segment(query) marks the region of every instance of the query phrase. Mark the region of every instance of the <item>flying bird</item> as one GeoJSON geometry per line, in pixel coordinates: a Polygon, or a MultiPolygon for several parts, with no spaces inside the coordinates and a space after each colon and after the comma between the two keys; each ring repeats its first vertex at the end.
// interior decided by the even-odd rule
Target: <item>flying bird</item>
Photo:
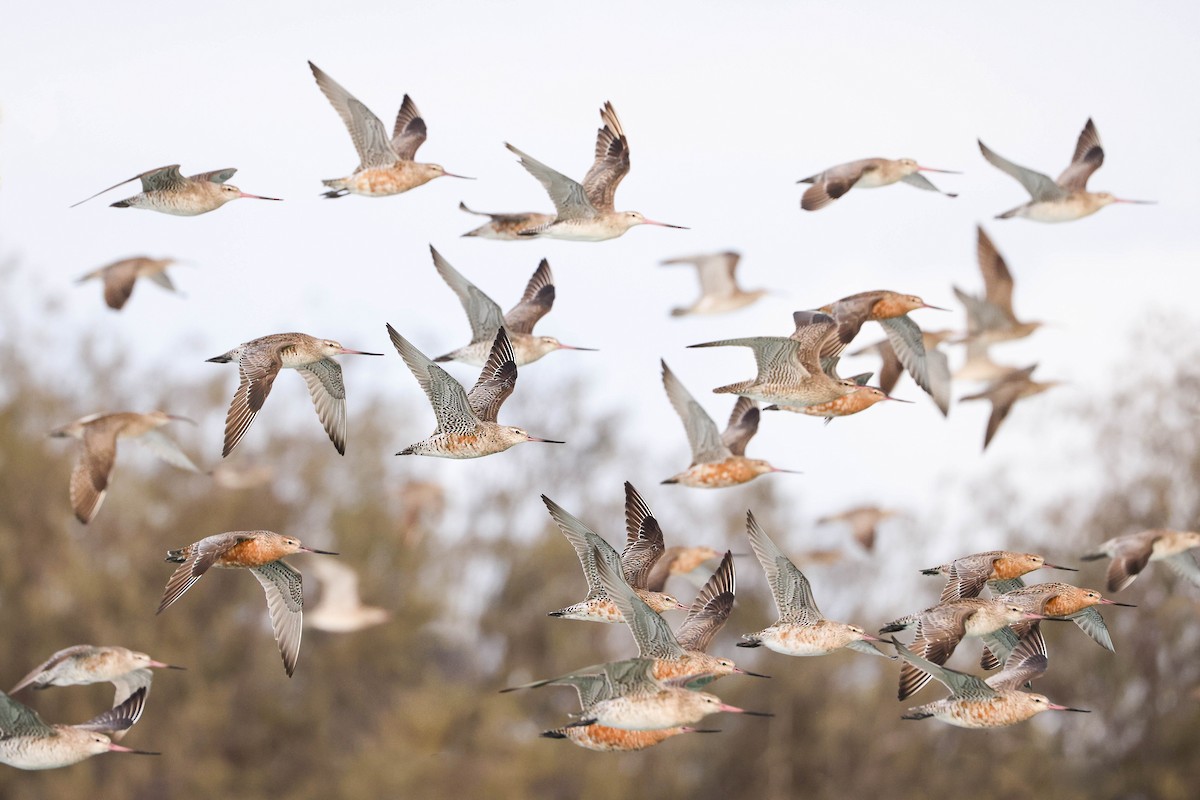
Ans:
{"type": "Polygon", "coordinates": [[[76,439],[80,442],[70,481],[70,499],[76,518],[85,525],[94,519],[106,496],[114,472],[118,439],[136,439],[162,460],[180,469],[195,472],[201,471],[173,440],[157,429],[173,421],[189,422],[193,420],[159,411],[149,413],[125,412],[89,415],[49,432],[51,437],[76,439]]]}
{"type": "Polygon", "coordinates": [[[813,185],[802,195],[801,206],[803,210],[814,211],[825,207],[855,187],[866,188],[875,188],[902,182],[920,189],[937,192],[952,198],[957,194],[941,191],[918,172],[934,172],[950,174],[962,174],[952,171],[921,166],[911,158],[896,159],[868,158],[838,165],[796,182],[813,185]]]}
{"type": "Polygon", "coordinates": [[[303,333],[282,333],[261,337],[242,344],[223,354],[206,360],[210,363],[237,362],[239,371],[239,383],[226,417],[222,457],[227,456],[240,441],[264,403],[281,368],[290,368],[299,371],[306,383],[319,419],[339,454],[344,455],[346,430],[346,396],[341,367],[331,356],[343,354],[383,355],[345,348],[337,341],[320,339],[303,333]]]}
{"type": "Polygon", "coordinates": [[[154,169],[122,181],[71,206],[75,207],[106,192],[135,180],[141,180],[142,193],[111,204],[112,207],[123,208],[127,207],[140,208],[178,216],[195,216],[215,210],[233,200],[247,198],[277,201],[281,198],[265,197],[246,193],[226,182],[237,172],[236,168],[227,168],[184,177],[180,171],[180,165],[176,164],[154,169]]]}
{"type": "Polygon", "coordinates": [[[271,623],[287,674],[291,678],[297,663],[302,634],[303,600],[301,573],[281,560],[283,556],[302,552],[334,555],[338,554],[305,546],[296,538],[265,530],[225,532],[213,535],[179,549],[169,550],[165,561],[179,564],[168,582],[156,613],[160,614],[174,603],[212,567],[232,569],[249,569],[264,589],[271,623]]]}
{"type": "Polygon", "coordinates": [[[736,273],[741,254],[731,251],[724,252],[672,258],[662,261],[661,265],[690,265],[695,267],[701,290],[701,296],[689,306],[672,308],[671,316],[726,313],[750,305],[768,292],[764,289],[745,291],[737,284],[736,273]]]}
{"type": "Polygon", "coordinates": [[[1048,176],[1002,158],[979,140],[978,145],[986,160],[1018,181],[1031,196],[1031,201],[998,215],[997,219],[1006,219],[1016,216],[1047,223],[1072,221],[1088,216],[1113,203],[1151,204],[1155,201],[1121,199],[1107,192],[1091,192],[1087,190],[1087,183],[1092,174],[1104,163],[1104,152],[1094,122],[1089,118],[1080,134],[1071,162],[1055,181],[1048,176]]]}
{"type": "Polygon", "coordinates": [[[632,227],[645,224],[673,228],[684,227],[647,219],[637,211],[617,212],[614,207],[614,196],[618,186],[630,170],[629,146],[620,122],[611,104],[606,102],[600,113],[603,125],[598,131],[594,163],[581,184],[529,156],[510,144],[504,145],[520,158],[520,164],[544,186],[556,208],[556,217],[549,223],[518,232],[522,236],[532,235],[579,241],[599,241],[619,237],[632,227]]]}
{"type": "Polygon", "coordinates": [[[147,751],[135,750],[113,743],[110,737],[112,733],[128,729],[141,714],[145,703],[146,688],[141,688],[134,692],[126,701],[88,721],[79,725],[46,724],[36,712],[0,691],[0,762],[23,770],[43,770],[69,766],[96,755],[107,752],[121,752],[150,755],[160,755],[147,751]]]}
{"type": "Polygon", "coordinates": [[[992,410],[988,422],[983,447],[986,448],[1017,401],[1036,395],[1061,384],[1060,381],[1037,382],[1032,380],[1031,376],[1037,365],[1035,364],[1023,369],[1013,369],[979,393],[962,397],[963,401],[986,399],[992,403],[992,410]]]}
{"type": "Polygon", "coordinates": [[[83,283],[94,278],[102,280],[103,294],[107,306],[115,310],[120,310],[130,298],[137,278],[145,278],[170,291],[176,291],[174,285],[166,273],[166,268],[177,261],[173,258],[157,259],[141,256],[117,261],[92,271],[80,277],[75,283],[83,283]]]}
{"type": "Polygon", "coordinates": [[[490,355],[476,384],[468,394],[458,382],[405,339],[388,323],[387,328],[391,341],[428,397],[437,421],[437,427],[430,437],[405,448],[396,455],[421,455],[454,459],[475,458],[502,452],[517,444],[528,441],[551,443],[564,442],[532,437],[523,428],[501,425],[496,422],[499,409],[515,388],[517,373],[514,353],[504,328],[499,328],[495,336],[490,355]]]}
{"type": "Polygon", "coordinates": [[[489,217],[490,221],[461,235],[463,237],[472,237],[508,241],[513,241],[536,238],[537,234],[532,231],[553,222],[557,215],[537,212],[492,213],[474,211],[460,201],[459,209],[470,214],[489,217]],[[529,231],[525,235],[521,235],[521,231],[529,231]]]}
{"type": "Polygon", "coordinates": [[[1153,529],[1120,536],[1107,540],[1094,551],[1081,557],[1085,560],[1094,560],[1106,557],[1111,559],[1107,575],[1107,587],[1110,592],[1120,591],[1130,585],[1151,561],[1163,561],[1181,576],[1194,585],[1200,586],[1200,565],[1189,551],[1200,548],[1200,533],[1158,529],[1153,529]]]}
{"type": "Polygon", "coordinates": [[[505,315],[497,304],[449,264],[436,249],[430,246],[432,258],[438,272],[458,297],[467,315],[472,331],[472,338],[469,344],[434,359],[435,362],[457,361],[481,367],[486,363],[498,331],[504,326],[513,351],[515,365],[519,368],[535,361],[553,351],[562,349],[590,351],[594,349],[561,344],[558,339],[548,336],[534,336],[532,332],[536,323],[552,309],[556,294],[554,279],[547,260],[543,259],[529,281],[520,302],[505,315]]]}
{"type": "Polygon", "coordinates": [[[319,87],[342,119],[350,134],[361,162],[351,176],[321,181],[331,189],[322,195],[327,198],[338,198],[352,193],[370,197],[381,197],[403,193],[442,176],[465,178],[448,172],[440,165],[414,162],[415,154],[426,139],[427,131],[425,122],[412,99],[406,93],[397,116],[392,137],[388,137],[383,124],[376,115],[339,84],[309,61],[309,65],[319,87]]]}

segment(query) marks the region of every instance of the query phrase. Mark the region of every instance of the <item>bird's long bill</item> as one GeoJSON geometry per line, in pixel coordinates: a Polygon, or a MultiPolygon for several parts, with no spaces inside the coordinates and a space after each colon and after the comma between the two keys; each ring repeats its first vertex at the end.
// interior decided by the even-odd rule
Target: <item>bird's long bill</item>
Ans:
{"type": "Polygon", "coordinates": [[[301,546],[300,550],[304,552],[319,554],[340,555],[339,553],[330,551],[325,551],[305,546],[301,546]]]}
{"type": "Polygon", "coordinates": [[[1147,200],[1139,200],[1119,198],[1115,198],[1112,202],[1131,204],[1157,204],[1157,201],[1147,200]]]}
{"type": "Polygon", "coordinates": [[[338,354],[356,354],[374,356],[382,356],[385,354],[371,352],[361,351],[346,348],[342,348],[335,352],[338,354]]]}
{"type": "Polygon", "coordinates": [[[925,171],[948,174],[962,174],[962,171],[955,171],[943,169],[934,168],[918,165],[918,171],[925,171]]]}
{"type": "Polygon", "coordinates": [[[1048,564],[1042,561],[1042,569],[1064,569],[1068,572],[1079,572],[1079,570],[1074,567],[1065,567],[1060,564],[1048,564]]]}
{"type": "Polygon", "coordinates": [[[683,226],[647,219],[643,219],[643,224],[679,229],[689,230],[688,226],[683,226]]]}
{"type": "Polygon", "coordinates": [[[593,348],[577,346],[567,345],[559,343],[559,349],[565,349],[579,351],[585,351],[594,352],[598,351],[598,348],[593,348]]]}
{"type": "Polygon", "coordinates": [[[527,435],[527,441],[535,442],[548,443],[565,444],[565,441],[556,440],[552,440],[530,436],[527,435]]]}
{"type": "Polygon", "coordinates": [[[752,716],[765,717],[774,717],[775,715],[770,712],[752,711],[722,704],[720,710],[743,714],[752,716]]]}
{"type": "Polygon", "coordinates": [[[443,171],[443,175],[448,177],[452,177],[469,180],[476,180],[476,178],[453,173],[443,171]]]}
{"type": "Polygon", "coordinates": [[[1120,602],[1105,598],[1098,600],[1099,604],[1119,606],[1122,607],[1138,607],[1134,604],[1120,602]]]}
{"type": "Polygon", "coordinates": [[[264,197],[260,194],[251,194],[247,192],[238,191],[238,197],[248,197],[252,200],[278,200],[282,201],[283,197],[264,197]]]}
{"type": "Polygon", "coordinates": [[[157,756],[162,754],[158,752],[146,751],[138,750],[116,744],[117,743],[110,743],[108,747],[109,751],[135,754],[150,755],[157,756]]]}
{"type": "Polygon", "coordinates": [[[786,469],[776,467],[772,467],[771,471],[776,473],[795,474],[804,474],[802,471],[786,469]]]}
{"type": "Polygon", "coordinates": [[[1054,710],[1069,711],[1083,713],[1091,713],[1090,710],[1064,706],[1056,704],[1048,703],[1047,708],[1054,710]]]}
{"type": "Polygon", "coordinates": [[[751,671],[739,668],[735,668],[735,673],[753,677],[766,678],[771,678],[771,676],[765,674],[753,672],[751,671]]]}
{"type": "Polygon", "coordinates": [[[186,670],[186,667],[169,664],[152,660],[148,664],[149,667],[154,668],[158,668],[180,670],[186,670]]]}
{"type": "Polygon", "coordinates": [[[1043,620],[1050,619],[1044,615],[1031,612],[1026,612],[1022,618],[1032,620],[1043,620]]]}
{"type": "Polygon", "coordinates": [[[928,309],[946,311],[953,311],[950,309],[936,306],[928,304],[923,304],[920,308],[928,309]]]}
{"type": "Polygon", "coordinates": [[[701,729],[684,726],[679,729],[685,733],[720,733],[722,729],[701,729]]]}
{"type": "Polygon", "coordinates": [[[905,400],[889,395],[885,395],[885,400],[909,404],[913,404],[914,401],[905,400]]]}

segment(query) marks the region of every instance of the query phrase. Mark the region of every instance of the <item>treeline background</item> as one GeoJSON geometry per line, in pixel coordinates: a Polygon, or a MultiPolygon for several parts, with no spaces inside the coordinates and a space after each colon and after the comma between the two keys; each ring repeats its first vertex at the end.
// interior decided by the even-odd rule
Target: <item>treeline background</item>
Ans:
{"type": "MultiPolygon", "coordinates": [[[[67,769],[35,774],[0,766],[0,797],[15,800],[52,797],[135,800],[169,797],[291,798],[452,797],[624,798],[629,797],[1007,797],[1030,792],[1061,798],[1191,798],[1200,767],[1200,591],[1157,565],[1119,597],[1140,607],[1104,610],[1118,652],[1107,654],[1069,625],[1050,628],[1051,668],[1037,688],[1057,702],[1092,709],[1091,715],[1047,713],[1019,727],[983,732],[900,719],[895,664],[849,652],[807,660],[733,648],[738,636],[775,620],[760,568],[751,558],[738,558],[738,605],[712,650],[773,678],[726,678],[712,688],[727,702],[777,714],[769,720],[722,715],[702,723],[722,733],[679,737],[641,754],[595,754],[537,734],[567,721],[575,696],[565,687],[499,695],[502,687],[634,653],[625,628],[550,619],[544,614],[582,598],[583,580],[574,553],[546,516],[538,495],[547,493],[620,547],[622,480],[633,479],[658,514],[670,544],[703,543],[747,553],[742,526],[746,507],[807,572],[826,615],[872,628],[935,602],[941,584],[916,571],[965,553],[994,548],[1029,549],[1068,565],[1102,539],[1150,526],[1193,527],[1200,512],[1200,348],[1194,323],[1160,318],[1112,359],[1110,388],[1031,422],[1063,444],[1002,464],[954,501],[973,507],[979,527],[945,531],[936,515],[946,498],[912,498],[908,520],[886,525],[875,554],[861,552],[839,531],[795,524],[795,515],[832,476],[771,477],[725,494],[692,492],[633,476],[673,474],[679,455],[648,452],[622,435],[619,410],[583,420],[579,409],[583,386],[566,387],[551,404],[518,392],[504,414],[547,435],[569,430],[573,458],[526,445],[502,456],[502,470],[397,458],[396,420],[431,416],[417,399],[352,394],[349,454],[336,457],[299,389],[282,376],[267,410],[296,424],[257,425],[230,460],[272,465],[276,480],[249,491],[219,489],[210,478],[170,469],[131,443],[122,444],[112,491],[93,525],[75,522],[66,496],[75,445],[45,433],[87,412],[165,409],[203,422],[167,430],[207,468],[214,467],[220,424],[235,378],[225,369],[194,385],[167,383],[123,354],[134,342],[81,340],[73,354],[45,358],[44,346],[65,321],[54,304],[22,315],[0,297],[0,682],[5,689],[52,652],[76,643],[121,644],[189,669],[157,674],[146,713],[124,743],[163,752],[159,757],[104,755],[67,769]],[[393,612],[388,623],[346,636],[307,630],[295,678],[286,679],[268,625],[260,587],[246,575],[216,570],[161,617],[153,613],[170,570],[163,552],[222,530],[266,528],[298,536],[359,570],[363,600],[393,612]],[[834,542],[843,558],[806,561],[804,553],[834,542]]],[[[81,722],[112,701],[106,685],[21,693],[48,722],[81,722]]],[[[1033,574],[1103,589],[1103,561],[1077,573],[1033,574]]],[[[970,670],[979,650],[968,642],[950,664],[970,670]]],[[[668,588],[689,603],[696,588],[676,578],[668,588]]],[[[944,693],[935,683],[915,699],[925,703],[944,693]]],[[[289,559],[303,572],[312,555],[289,559]]]]}

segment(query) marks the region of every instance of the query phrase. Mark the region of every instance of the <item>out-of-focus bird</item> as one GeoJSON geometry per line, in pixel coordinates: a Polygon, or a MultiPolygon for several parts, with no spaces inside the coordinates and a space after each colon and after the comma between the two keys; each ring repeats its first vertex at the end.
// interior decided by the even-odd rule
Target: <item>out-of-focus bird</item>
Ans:
{"type": "Polygon", "coordinates": [[[726,313],[751,304],[767,293],[765,289],[743,291],[737,283],[736,272],[741,254],[731,251],[672,258],[659,262],[664,265],[685,264],[695,266],[700,285],[701,296],[689,306],[672,308],[671,316],[726,313]]]}
{"type": "Polygon", "coordinates": [[[309,65],[317,84],[345,123],[361,161],[352,174],[344,178],[322,180],[323,184],[331,189],[322,196],[329,198],[341,197],[351,193],[371,197],[381,197],[403,193],[439,177],[466,177],[447,172],[441,165],[415,162],[415,154],[427,137],[426,123],[411,98],[406,93],[397,116],[392,137],[388,137],[383,123],[367,107],[310,61],[309,65]]]}
{"type": "Polygon", "coordinates": [[[515,387],[517,372],[512,348],[504,328],[498,328],[488,360],[469,395],[458,382],[405,339],[388,323],[387,328],[393,344],[428,397],[436,417],[437,427],[431,436],[400,451],[397,455],[421,455],[454,459],[475,458],[502,452],[521,442],[563,443],[559,441],[532,437],[524,429],[497,424],[498,411],[515,387]]]}
{"type": "Polygon", "coordinates": [[[532,332],[537,322],[551,310],[556,294],[553,276],[547,260],[543,259],[529,281],[520,302],[506,314],[501,311],[501,307],[455,269],[431,246],[433,262],[439,273],[458,297],[467,315],[472,332],[470,344],[436,358],[436,362],[457,361],[481,367],[486,363],[498,331],[504,326],[513,351],[515,365],[520,368],[556,350],[594,350],[590,348],[565,345],[552,336],[534,336],[532,332]]]}
{"type": "Polygon", "coordinates": [[[645,224],[673,228],[684,227],[647,219],[637,211],[617,212],[614,207],[615,190],[630,170],[629,145],[612,104],[606,102],[600,112],[603,125],[598,131],[594,164],[580,184],[506,143],[506,147],[520,158],[520,164],[544,186],[556,208],[556,217],[549,223],[517,232],[522,236],[536,235],[545,237],[581,241],[599,241],[619,237],[632,227],[645,224]]]}
{"type": "Polygon", "coordinates": [[[1092,174],[1103,164],[1104,153],[1094,122],[1089,118],[1079,137],[1071,162],[1055,181],[1049,176],[1016,164],[1003,158],[979,141],[979,147],[986,160],[1021,183],[1031,197],[1031,201],[998,215],[998,220],[1018,216],[1040,222],[1062,222],[1075,220],[1088,216],[1113,203],[1151,204],[1155,201],[1121,199],[1107,192],[1091,192],[1087,190],[1087,183],[1092,174]]]}
{"type": "MultiPolygon", "coordinates": [[[[692,577],[698,572],[704,562],[721,557],[722,552],[707,546],[672,546],[666,548],[661,556],[655,561],[647,579],[647,588],[652,591],[662,591],[671,575],[678,575],[692,577]]],[[[704,578],[700,577],[695,580],[697,587],[703,583],[704,578]]]]}
{"type": "Polygon", "coordinates": [[[212,476],[215,484],[222,489],[233,490],[244,490],[262,487],[272,482],[276,475],[276,468],[269,464],[241,463],[225,461],[218,465],[212,470],[212,476]]]}
{"type": "Polygon", "coordinates": [[[132,295],[135,283],[138,278],[145,278],[174,293],[175,287],[165,271],[167,267],[177,262],[174,258],[156,259],[140,256],[117,261],[92,271],[80,277],[75,283],[83,283],[94,278],[102,280],[104,298],[107,306],[115,310],[120,310],[132,295]]]}
{"type": "Polygon", "coordinates": [[[740,397],[736,402],[724,433],[719,433],[713,420],[696,401],[665,363],[661,360],[662,380],[672,406],[683,422],[692,453],[692,462],[687,470],[663,481],[664,485],[676,483],[695,488],[723,488],[742,484],[760,475],[772,472],[792,472],[771,466],[766,460],[745,458],[745,448],[758,429],[760,413],[754,401],[746,397],[740,397]]]}
{"type": "Polygon", "coordinates": [[[1021,369],[1014,369],[979,393],[962,397],[963,401],[986,399],[992,403],[992,411],[988,421],[983,447],[986,448],[995,435],[998,429],[1018,400],[1036,395],[1061,384],[1060,381],[1037,382],[1032,380],[1031,376],[1037,364],[1021,369]]]}
{"type": "Polygon", "coordinates": [[[360,598],[358,573],[352,568],[332,560],[316,560],[311,567],[311,575],[317,580],[319,588],[318,602],[304,618],[304,623],[310,628],[333,633],[346,633],[353,632],[385,622],[391,616],[387,610],[363,604],[360,598]]]}
{"type": "Polygon", "coordinates": [[[796,330],[790,337],[756,337],[722,340],[693,345],[689,347],[741,346],[748,347],[754,352],[757,368],[757,377],[713,389],[715,393],[731,393],[782,406],[806,406],[827,403],[857,390],[858,384],[853,381],[835,378],[822,369],[820,355],[826,342],[836,334],[836,322],[824,312],[798,311],[793,314],[796,330]]]}
{"type": "Polygon", "coordinates": [[[1023,322],[1017,319],[1012,306],[1014,280],[1005,262],[982,227],[977,226],[977,244],[978,262],[985,286],[985,294],[981,297],[968,294],[954,285],[953,290],[966,309],[968,341],[975,341],[985,346],[1026,337],[1045,324],[1039,321],[1023,322]]]}
{"type": "Polygon", "coordinates": [[[121,752],[150,755],[160,755],[147,751],[135,750],[113,743],[110,737],[113,732],[127,730],[140,716],[144,707],[146,691],[144,687],[137,690],[124,702],[88,721],[79,725],[48,724],[34,711],[0,691],[0,762],[23,770],[42,770],[69,766],[104,752],[121,752]]]}
{"type": "Polygon", "coordinates": [[[868,158],[842,164],[827,169],[822,172],[800,180],[796,183],[813,184],[802,196],[801,206],[804,211],[815,211],[825,207],[848,192],[852,188],[875,188],[902,182],[920,189],[941,193],[949,197],[956,197],[956,194],[941,191],[918,172],[935,172],[949,174],[962,174],[954,171],[924,167],[911,158],[896,159],[868,158]]]}
{"type": "Polygon", "coordinates": [[[467,213],[491,218],[488,222],[463,234],[462,237],[474,237],[497,240],[514,241],[537,238],[536,232],[520,236],[520,231],[530,231],[553,222],[556,215],[536,212],[494,213],[474,211],[460,201],[459,209],[467,213]]]}
{"type": "Polygon", "coordinates": [[[1200,566],[1190,551],[1200,547],[1200,533],[1160,529],[1152,529],[1108,539],[1094,551],[1081,557],[1085,560],[1094,560],[1106,557],[1111,559],[1107,575],[1107,587],[1110,592],[1120,591],[1130,585],[1150,562],[1163,561],[1184,578],[1196,586],[1200,586],[1200,566]]]}
{"type": "Polygon", "coordinates": [[[140,208],[178,216],[194,216],[212,211],[233,200],[247,198],[277,201],[281,198],[266,197],[245,193],[236,187],[226,183],[236,172],[236,168],[227,168],[184,177],[180,171],[180,165],[176,164],[154,169],[122,181],[71,206],[75,207],[108,191],[135,180],[140,180],[142,187],[141,193],[111,204],[112,207],[124,208],[129,207],[140,208]]]}
{"type": "Polygon", "coordinates": [[[747,512],[747,532],[751,546],[764,571],[779,613],[779,619],[766,629],[744,636],[737,646],[751,648],[765,646],[778,653],[795,656],[822,656],[843,648],[886,657],[873,643],[880,640],[858,627],[826,619],[816,605],[809,582],[802,572],[786,557],[760,527],[752,513],[747,512]]]}
{"type": "Polygon", "coordinates": [[[296,538],[265,530],[225,532],[213,535],[179,549],[168,551],[166,561],[179,564],[167,583],[157,613],[161,613],[175,602],[212,567],[232,569],[249,569],[263,587],[274,633],[288,676],[292,676],[297,662],[302,634],[303,614],[302,574],[281,560],[283,556],[302,552],[334,555],[338,554],[305,546],[296,538]]]}
{"type": "Polygon", "coordinates": [[[826,524],[840,522],[848,524],[851,528],[851,533],[855,541],[865,550],[869,552],[873,551],[877,536],[877,527],[885,520],[901,515],[901,511],[890,509],[885,509],[873,506],[857,506],[838,513],[824,516],[817,520],[817,524],[826,524]]]}
{"type": "Polygon", "coordinates": [[[909,709],[901,718],[918,720],[934,717],[953,725],[968,728],[993,728],[1016,724],[1046,710],[1058,710],[1083,712],[1087,710],[1052,704],[1044,695],[1022,692],[1018,687],[1045,671],[1045,656],[1036,652],[1023,653],[1019,668],[1008,669],[988,681],[931,662],[917,655],[893,637],[892,641],[898,653],[910,668],[922,672],[927,678],[934,677],[952,692],[951,697],[909,709]]]}
{"type": "Polygon", "coordinates": [[[346,396],[341,367],[332,356],[344,354],[383,355],[345,348],[337,341],[320,339],[303,333],[282,333],[261,337],[239,345],[226,353],[205,360],[210,363],[238,363],[239,383],[226,417],[222,457],[227,456],[240,441],[262,406],[281,368],[296,369],[304,378],[319,419],[339,454],[344,455],[346,430],[346,396]]]}
{"type": "Polygon", "coordinates": [[[126,412],[89,415],[49,432],[51,437],[79,439],[77,458],[70,478],[70,497],[75,516],[80,522],[87,524],[96,516],[105,498],[114,471],[118,440],[135,438],[162,460],[178,468],[193,472],[201,472],[198,468],[174,441],[157,429],[172,421],[193,422],[187,418],[156,411],[148,413],[126,412]]]}

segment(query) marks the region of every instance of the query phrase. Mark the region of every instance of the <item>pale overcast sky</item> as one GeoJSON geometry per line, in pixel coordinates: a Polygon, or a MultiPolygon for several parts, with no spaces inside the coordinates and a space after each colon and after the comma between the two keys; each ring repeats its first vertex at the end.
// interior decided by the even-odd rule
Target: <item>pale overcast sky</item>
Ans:
{"type": "MultiPolygon", "coordinates": [[[[753,374],[753,359],[745,349],[686,351],[687,344],[732,336],[787,334],[792,312],[872,288],[914,293],[955,313],[919,312],[913,318],[930,329],[963,325],[950,283],[978,292],[974,224],[983,221],[1016,276],[1018,313],[1056,326],[994,355],[1072,384],[1017,408],[985,457],[980,455],[987,405],[955,405],[947,422],[906,378],[896,393],[918,404],[882,406],[830,426],[794,415],[767,416],[748,453],[806,473],[791,485],[814,515],[855,500],[879,500],[933,515],[943,480],[970,481],[1000,460],[1036,472],[1046,441],[1032,438],[1031,417],[1053,413],[1111,378],[1106,372],[1142,314],[1184,308],[1196,291],[1199,207],[1188,168],[1195,152],[1198,7],[1194,3],[690,3],[276,3],[212,2],[195,5],[74,2],[12,5],[0,30],[0,255],[20,261],[4,292],[60,298],[75,324],[60,337],[90,336],[134,349],[145,364],[165,364],[162,379],[211,375],[205,359],[262,334],[298,330],[387,354],[386,360],[343,359],[350,396],[349,447],[355,449],[355,398],[371,391],[393,394],[422,413],[398,421],[393,450],[429,433],[434,424],[417,386],[387,341],[386,321],[432,356],[467,342],[468,327],[458,302],[430,265],[429,243],[506,309],[545,256],[558,277],[558,301],[538,330],[603,352],[554,354],[523,371],[518,391],[553,397],[557,383],[578,375],[597,387],[596,408],[627,406],[627,423],[654,452],[676,453],[677,470],[689,461],[685,439],[660,387],[661,356],[722,424],[732,400],[709,389],[753,374]],[[637,228],[613,242],[499,242],[458,238],[481,221],[456,210],[459,200],[482,210],[550,210],[545,193],[502,146],[506,140],[578,180],[591,163],[599,106],[615,105],[629,138],[633,164],[615,205],[692,229],[637,228]],[[349,136],[307,70],[311,58],[389,125],[405,92],[420,106],[430,135],[417,157],[478,180],[441,179],[397,198],[322,200],[320,179],[348,175],[357,161],[349,136]],[[1019,184],[983,162],[975,138],[1017,162],[1057,176],[1089,115],[1102,135],[1107,160],[1090,188],[1159,201],[1158,206],[1114,206],[1080,222],[1053,226],[991,217],[1027,199],[1019,184]],[[187,174],[235,165],[234,185],[287,202],[240,201],[203,217],[183,219],[107,205],[137,191],[136,183],[71,210],[66,206],[124,177],[174,162],[187,174]],[[817,214],[800,212],[798,179],[834,164],[868,156],[904,157],[965,174],[930,176],[956,200],[902,186],[854,192],[817,214]],[[656,266],[662,258],[720,248],[742,251],[742,282],[778,293],[732,316],[673,320],[667,314],[697,291],[687,270],[656,266]],[[185,299],[141,285],[121,315],[102,307],[97,285],[73,286],[79,274],[118,258],[144,253],[193,261],[172,273],[185,299]]],[[[407,460],[396,473],[495,478],[524,459],[571,457],[564,452],[495,456],[472,465],[407,460]]],[[[285,375],[266,408],[299,407],[315,438],[323,437],[299,382],[285,375]]],[[[241,447],[252,452],[270,436],[272,413],[264,413],[241,447]]],[[[646,486],[666,476],[646,473],[633,453],[628,478],[646,486]]],[[[688,502],[695,493],[661,491],[655,505],[688,502]]],[[[221,419],[205,420],[216,457],[221,419]]],[[[879,336],[868,325],[856,347],[879,336]]],[[[535,432],[570,440],[569,431],[535,432]]],[[[733,489],[719,502],[741,503],[733,489]]]]}

